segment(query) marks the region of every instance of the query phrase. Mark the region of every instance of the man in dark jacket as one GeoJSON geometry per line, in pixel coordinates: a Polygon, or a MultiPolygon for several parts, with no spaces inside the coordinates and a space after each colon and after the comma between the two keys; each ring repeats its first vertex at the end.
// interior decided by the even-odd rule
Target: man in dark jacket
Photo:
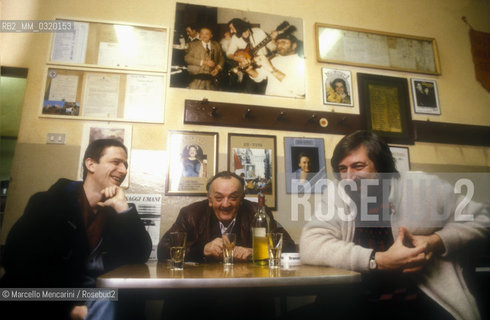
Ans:
{"type": "MultiPolygon", "coordinates": [[[[223,232],[231,232],[236,233],[236,245],[233,258],[237,261],[246,261],[251,258],[252,250],[252,237],[251,228],[254,216],[257,209],[257,204],[244,199],[244,180],[234,173],[223,171],[214,176],[207,184],[208,199],[193,203],[181,209],[176,221],[160,240],[158,247],[158,260],[165,260],[169,258],[169,251],[170,247],[169,236],[171,232],[182,231],[187,233],[186,259],[195,262],[216,261],[222,258],[223,242],[221,237],[223,232]]],[[[278,225],[268,207],[266,210],[270,220],[270,227],[273,232],[283,232],[283,252],[296,252],[296,245],[286,230],[278,225]]]]}
{"type": "MultiPolygon", "coordinates": [[[[12,228],[7,238],[4,257],[5,275],[2,279],[1,287],[36,288],[68,288],[95,287],[96,277],[117,267],[125,264],[146,262],[151,251],[151,240],[134,206],[127,204],[124,191],[120,186],[127,174],[127,149],[120,141],[111,139],[94,140],[88,147],[83,158],[84,177],[83,182],[60,179],[48,191],[35,194],[30,199],[23,215],[12,228]]],[[[44,302],[34,303],[31,308],[19,301],[15,310],[15,317],[19,319],[19,312],[26,312],[54,319],[82,319],[95,309],[93,301],[84,305],[75,305],[71,302],[44,302]]]]}

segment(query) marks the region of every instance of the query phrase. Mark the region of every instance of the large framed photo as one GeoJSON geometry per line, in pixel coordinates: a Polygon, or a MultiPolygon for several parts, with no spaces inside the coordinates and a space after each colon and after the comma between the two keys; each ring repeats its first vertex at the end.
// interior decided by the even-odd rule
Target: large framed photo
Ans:
{"type": "Polygon", "coordinates": [[[323,104],[329,104],[342,106],[346,106],[353,107],[353,94],[352,85],[351,72],[346,70],[340,70],[328,68],[322,68],[322,76],[323,98],[323,104]]]}
{"type": "Polygon", "coordinates": [[[414,135],[411,116],[408,83],[406,78],[391,77],[371,74],[357,73],[360,108],[361,126],[365,129],[374,132],[386,140],[387,143],[404,144],[414,144],[414,135]]]}
{"type": "Polygon", "coordinates": [[[426,114],[440,115],[441,113],[439,104],[437,88],[437,84],[435,80],[417,79],[412,78],[411,81],[413,98],[414,110],[415,113],[426,114]]]}
{"type": "Polygon", "coordinates": [[[306,138],[284,137],[285,151],[285,160],[286,182],[286,187],[287,193],[297,194],[311,191],[320,192],[322,190],[315,190],[315,184],[320,180],[326,178],[325,156],[324,147],[324,140],[321,138],[306,138]]]}
{"type": "MultiPolygon", "coordinates": [[[[99,122],[86,122],[84,125],[81,146],[78,175],[78,180],[83,180],[83,159],[85,151],[90,143],[99,139],[113,139],[118,140],[126,146],[127,150],[128,163],[130,163],[131,149],[132,129],[132,125],[112,124],[103,124],[99,122]]],[[[128,188],[129,186],[129,167],[125,179],[121,184],[121,187],[128,188]]]]}
{"type": "Polygon", "coordinates": [[[253,201],[257,201],[257,194],[260,192],[264,193],[266,205],[273,210],[276,208],[276,136],[256,135],[234,134],[230,133],[228,136],[228,170],[233,172],[244,178],[246,184],[245,197],[253,201]]]}
{"type": "Polygon", "coordinates": [[[210,90],[305,99],[305,80],[303,46],[304,36],[302,19],[293,17],[202,5],[177,3],[176,7],[170,82],[171,87],[187,88],[195,90],[210,90]],[[255,63],[256,58],[261,61],[255,63]]]}
{"type": "Polygon", "coordinates": [[[168,178],[166,190],[166,195],[206,195],[206,184],[209,178],[213,177],[216,173],[218,163],[217,162],[218,133],[204,132],[169,131],[169,165],[168,178]]]}

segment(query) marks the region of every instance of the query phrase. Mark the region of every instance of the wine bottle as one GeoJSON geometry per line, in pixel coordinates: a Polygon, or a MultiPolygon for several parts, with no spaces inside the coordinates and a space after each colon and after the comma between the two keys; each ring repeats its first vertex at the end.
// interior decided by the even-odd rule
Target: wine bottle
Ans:
{"type": "Polygon", "coordinates": [[[253,252],[252,257],[254,265],[268,265],[268,256],[267,234],[270,230],[270,224],[269,217],[266,212],[265,205],[265,199],[263,194],[259,192],[258,197],[258,209],[254,216],[252,224],[252,232],[253,240],[252,244],[253,252]]]}

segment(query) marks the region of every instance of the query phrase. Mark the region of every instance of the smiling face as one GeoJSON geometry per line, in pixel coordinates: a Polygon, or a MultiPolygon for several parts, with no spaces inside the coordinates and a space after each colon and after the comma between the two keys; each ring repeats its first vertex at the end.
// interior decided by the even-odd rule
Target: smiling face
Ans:
{"type": "Polygon", "coordinates": [[[281,38],[281,39],[276,40],[277,50],[278,53],[283,56],[286,56],[294,54],[296,48],[296,44],[294,43],[292,44],[290,40],[281,38]]]}
{"type": "Polygon", "coordinates": [[[337,94],[341,95],[345,94],[345,88],[342,82],[339,81],[335,83],[335,90],[337,94]]]}
{"type": "Polygon", "coordinates": [[[310,161],[309,157],[306,156],[302,156],[299,161],[298,166],[301,168],[302,172],[310,172],[310,161]]]}
{"type": "Polygon", "coordinates": [[[104,149],[103,153],[98,162],[90,158],[86,158],[85,163],[88,172],[86,180],[94,184],[100,190],[107,187],[116,185],[117,186],[121,185],[125,178],[126,177],[128,164],[127,159],[127,154],[123,148],[115,146],[111,146],[104,149]]]}
{"type": "Polygon", "coordinates": [[[341,179],[360,180],[358,179],[368,178],[368,179],[376,177],[376,170],[374,162],[368,157],[367,149],[363,144],[359,147],[351,152],[343,159],[339,162],[338,168],[341,178],[341,179]]]}
{"type": "Polygon", "coordinates": [[[216,178],[210,186],[208,197],[209,205],[213,210],[219,221],[231,221],[236,215],[242,202],[243,194],[243,190],[241,190],[241,183],[235,178],[216,178]]]}

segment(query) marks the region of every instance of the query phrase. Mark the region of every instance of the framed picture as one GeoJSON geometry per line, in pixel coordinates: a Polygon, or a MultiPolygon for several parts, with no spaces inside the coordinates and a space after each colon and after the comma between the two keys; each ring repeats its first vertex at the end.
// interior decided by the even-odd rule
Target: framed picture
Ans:
{"type": "Polygon", "coordinates": [[[315,23],[316,34],[317,56],[319,61],[323,62],[366,67],[402,71],[431,74],[440,74],[440,66],[435,38],[431,38],[362,29],[358,28],[315,23]]]}
{"type": "Polygon", "coordinates": [[[257,201],[257,193],[262,192],[265,196],[265,201],[267,206],[273,210],[276,208],[276,136],[256,135],[234,134],[230,133],[228,136],[228,170],[233,172],[244,178],[246,183],[245,197],[250,200],[257,201]]]}
{"type": "Polygon", "coordinates": [[[304,67],[305,61],[303,52],[305,35],[303,29],[303,19],[295,17],[225,8],[208,5],[197,5],[177,2],[176,6],[171,68],[170,87],[188,88],[195,90],[210,90],[305,99],[306,86],[304,67]],[[277,41],[282,36],[286,47],[282,50],[277,50],[276,42],[272,38],[278,33],[277,41]],[[287,76],[280,82],[270,71],[272,67],[280,71],[287,76]],[[247,69],[255,57],[263,60],[261,64],[253,65],[252,71],[247,69]],[[213,61],[213,68],[200,63],[204,61],[213,61]],[[207,51],[201,42],[206,40],[210,47],[207,51]],[[246,58],[240,63],[235,62],[242,58],[246,58]],[[274,57],[269,56],[274,51],[274,57]]]}
{"type": "Polygon", "coordinates": [[[404,144],[414,144],[414,135],[411,116],[408,83],[406,78],[391,77],[371,74],[358,73],[357,75],[360,106],[361,128],[374,132],[386,140],[387,143],[404,144]]]}
{"type": "Polygon", "coordinates": [[[324,143],[323,138],[306,138],[284,137],[285,153],[286,188],[287,193],[297,194],[312,191],[321,193],[321,190],[315,190],[315,184],[321,179],[326,179],[326,173],[324,143]]]}
{"type": "MultiPolygon", "coordinates": [[[[91,123],[87,121],[84,125],[81,146],[78,175],[78,180],[83,180],[83,164],[82,164],[85,151],[88,146],[92,141],[100,139],[107,139],[109,138],[118,140],[126,146],[128,153],[128,163],[131,164],[130,160],[131,154],[132,125],[104,124],[97,122],[91,123]]],[[[129,173],[130,167],[128,171],[125,179],[120,186],[125,188],[129,187],[129,173]]]]}
{"type": "Polygon", "coordinates": [[[441,113],[439,104],[437,88],[437,84],[435,80],[417,79],[412,78],[411,80],[414,109],[414,113],[440,115],[441,113]]]}
{"type": "Polygon", "coordinates": [[[390,146],[389,147],[396,162],[396,169],[401,173],[405,173],[409,171],[410,171],[410,164],[409,151],[408,147],[390,146]]]}
{"type": "Polygon", "coordinates": [[[322,76],[323,98],[323,104],[329,104],[343,106],[353,106],[353,92],[352,87],[351,72],[346,70],[341,70],[326,68],[322,68],[322,76]]]}
{"type": "Polygon", "coordinates": [[[169,131],[169,149],[169,167],[166,191],[166,195],[206,195],[206,184],[209,178],[213,177],[216,173],[218,163],[217,159],[218,133],[204,132],[169,131]]]}

